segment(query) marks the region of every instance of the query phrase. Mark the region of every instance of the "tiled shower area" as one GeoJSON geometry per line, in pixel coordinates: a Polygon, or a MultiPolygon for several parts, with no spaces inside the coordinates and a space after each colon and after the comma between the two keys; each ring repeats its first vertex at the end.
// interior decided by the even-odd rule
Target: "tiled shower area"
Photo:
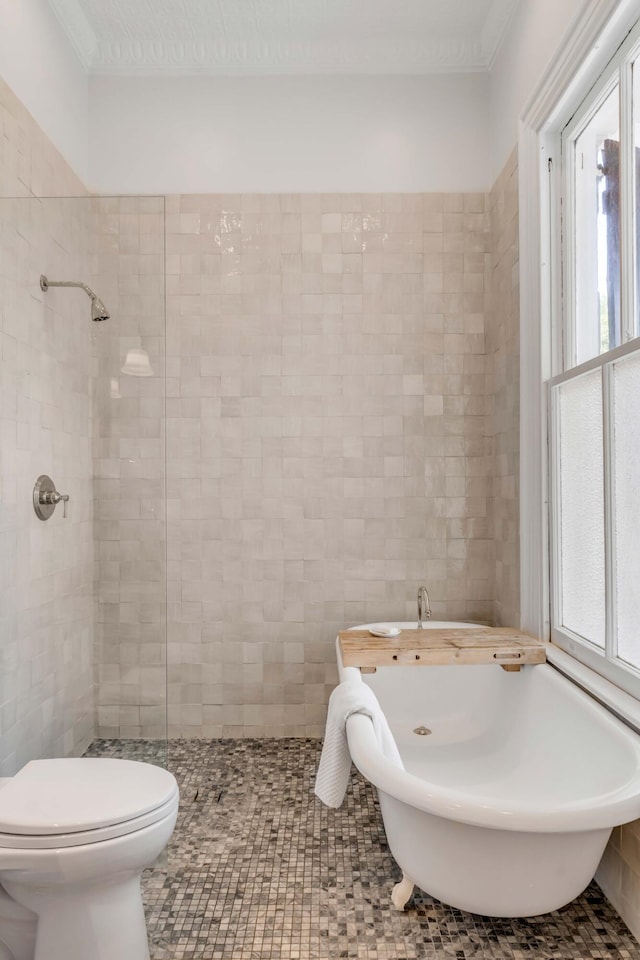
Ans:
{"type": "Polygon", "coordinates": [[[510,282],[517,253],[514,158],[494,194],[225,195],[43,201],[51,210],[85,202],[92,283],[111,308],[112,318],[92,329],[92,420],[98,734],[105,737],[240,737],[320,736],[336,675],[333,638],[345,624],[414,617],[417,587],[428,583],[435,618],[488,622],[517,614],[517,378],[517,297],[510,282]],[[148,376],[130,376],[121,368],[132,350],[149,356],[148,376]],[[492,310],[494,291],[504,296],[500,312],[492,310]]]}
{"type": "MultiPolygon", "coordinates": [[[[170,196],[166,201],[166,334],[167,630],[169,737],[320,736],[328,698],[336,677],[332,638],[345,623],[413,617],[417,587],[429,583],[436,616],[486,621],[493,618],[491,382],[484,335],[491,280],[491,224],[488,201],[484,195],[170,196]]],[[[120,689],[110,682],[108,710],[118,721],[101,724],[102,736],[147,735],[147,723],[132,716],[127,664],[120,663],[120,689]]],[[[110,401],[112,437],[129,446],[117,433],[150,424],[131,404],[110,401]]],[[[146,508],[142,497],[109,482],[111,504],[134,509],[133,531],[146,508]]],[[[146,220],[119,217],[139,240],[146,220]]],[[[122,566],[114,590],[131,589],[129,569],[122,566]]],[[[150,277],[126,277],[137,285],[150,277]]],[[[141,601],[150,583],[140,582],[141,601]]]]}

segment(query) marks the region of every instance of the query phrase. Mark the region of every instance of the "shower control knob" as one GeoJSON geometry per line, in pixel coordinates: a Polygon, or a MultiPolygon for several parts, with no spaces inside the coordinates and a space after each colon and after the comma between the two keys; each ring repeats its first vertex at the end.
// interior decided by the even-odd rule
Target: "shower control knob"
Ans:
{"type": "Polygon", "coordinates": [[[62,501],[64,504],[64,515],[65,519],[67,515],[67,509],[66,505],[69,499],[69,494],[60,494],[57,490],[51,478],[46,475],[41,475],[35,483],[33,493],[33,502],[35,512],[39,519],[43,521],[47,520],[53,513],[57,504],[62,501]]]}
{"type": "Polygon", "coordinates": [[[69,501],[69,495],[62,495],[56,491],[54,492],[45,491],[47,492],[41,492],[40,499],[40,504],[51,504],[55,505],[61,501],[69,501]]]}

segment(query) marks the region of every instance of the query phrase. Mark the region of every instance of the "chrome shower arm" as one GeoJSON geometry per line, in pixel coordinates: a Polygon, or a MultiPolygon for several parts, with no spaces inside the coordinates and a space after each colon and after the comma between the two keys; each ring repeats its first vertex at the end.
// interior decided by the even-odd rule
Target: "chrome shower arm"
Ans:
{"type": "Polygon", "coordinates": [[[46,292],[51,287],[73,287],[82,289],[88,295],[91,300],[91,317],[93,321],[101,321],[109,319],[109,314],[104,304],[91,288],[83,282],[77,281],[50,281],[45,275],[41,275],[40,280],[40,286],[42,291],[46,292]]]}
{"type": "Polygon", "coordinates": [[[50,287],[75,287],[83,289],[91,299],[97,299],[97,296],[89,286],[79,281],[50,281],[46,276],[42,275],[40,278],[40,286],[43,291],[45,291],[50,287]]]}

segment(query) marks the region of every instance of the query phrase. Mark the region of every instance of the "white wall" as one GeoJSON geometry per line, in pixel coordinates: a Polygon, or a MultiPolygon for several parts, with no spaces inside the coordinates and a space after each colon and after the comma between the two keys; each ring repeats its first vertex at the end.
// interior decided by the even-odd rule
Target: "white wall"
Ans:
{"type": "Polygon", "coordinates": [[[78,176],[85,182],[88,174],[87,157],[88,79],[46,0],[0,0],[0,76],[18,97],[78,176]]]}
{"type": "Polygon", "coordinates": [[[521,0],[490,77],[474,75],[422,77],[178,78],[88,78],[45,0],[0,0],[0,73],[78,175],[96,191],[107,193],[342,191],[473,191],[490,189],[516,143],[518,116],[585,0],[521,0]]]}
{"type": "Polygon", "coordinates": [[[420,77],[308,77],[234,78],[87,77],[46,0],[0,0],[0,76],[7,82],[80,177],[100,193],[465,191],[489,190],[516,143],[518,117],[569,26],[588,0],[523,0],[515,14],[491,75],[444,75],[420,77]]]}
{"type": "Polygon", "coordinates": [[[475,75],[423,77],[309,77],[233,78],[183,77],[178,79],[94,77],[90,82],[90,188],[98,193],[348,192],[478,191],[491,186],[488,96],[489,78],[475,75]]]}
{"type": "Polygon", "coordinates": [[[553,55],[558,51],[573,20],[587,4],[588,0],[521,0],[503,42],[490,78],[490,119],[493,143],[492,156],[492,182],[496,179],[517,142],[519,117],[553,55]]]}

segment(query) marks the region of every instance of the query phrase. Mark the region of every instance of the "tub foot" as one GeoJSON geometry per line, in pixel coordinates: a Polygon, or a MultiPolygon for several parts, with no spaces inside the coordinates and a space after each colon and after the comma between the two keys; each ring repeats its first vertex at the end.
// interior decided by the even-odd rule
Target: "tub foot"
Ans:
{"type": "Polygon", "coordinates": [[[403,911],[413,892],[414,886],[414,881],[412,880],[403,873],[402,879],[394,887],[391,895],[392,903],[396,910],[403,911]]]}

